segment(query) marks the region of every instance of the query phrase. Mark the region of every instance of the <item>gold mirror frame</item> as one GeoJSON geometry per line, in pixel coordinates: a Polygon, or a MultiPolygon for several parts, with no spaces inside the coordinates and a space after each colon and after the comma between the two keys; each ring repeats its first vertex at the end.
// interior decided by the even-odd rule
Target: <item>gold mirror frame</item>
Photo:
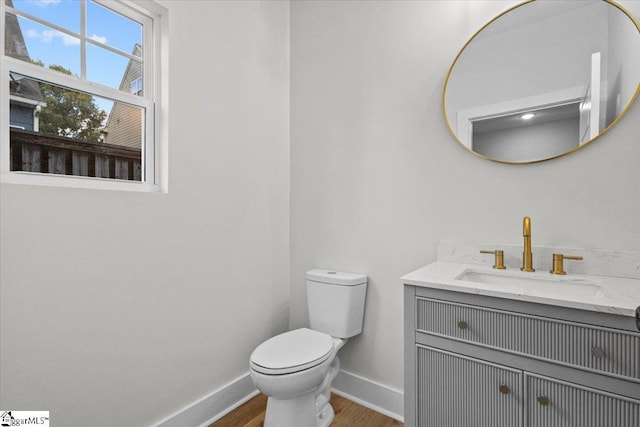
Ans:
{"type": "MultiPolygon", "coordinates": [[[[499,163],[510,164],[528,164],[537,163],[565,156],[577,151],[603,136],[606,132],[618,123],[626,114],[638,97],[640,93],[640,80],[634,93],[627,104],[617,117],[604,127],[596,136],[591,138],[587,141],[565,152],[547,157],[538,159],[516,161],[493,158],[475,151],[461,140],[449,120],[449,115],[447,111],[446,96],[452,73],[461,56],[467,48],[477,37],[481,33],[499,19],[513,11],[536,1],[537,0],[527,0],[512,7],[499,14],[484,25],[464,44],[454,59],[448,71],[445,81],[442,93],[442,111],[449,130],[459,144],[463,146],[466,150],[481,158],[499,163]]],[[[640,24],[634,16],[622,6],[616,3],[612,0],[600,0],[605,3],[616,8],[626,15],[635,26],[638,31],[640,38],[640,24]]]]}

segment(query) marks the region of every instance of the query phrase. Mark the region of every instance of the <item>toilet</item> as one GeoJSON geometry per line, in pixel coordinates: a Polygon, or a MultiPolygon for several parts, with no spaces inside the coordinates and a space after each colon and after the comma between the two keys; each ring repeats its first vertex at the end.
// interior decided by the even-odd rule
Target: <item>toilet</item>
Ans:
{"type": "Polygon", "coordinates": [[[257,389],[268,396],[264,427],[328,427],[334,419],[335,413],[329,402],[331,385],[340,368],[337,352],[345,344],[347,339],[361,333],[362,329],[367,280],[366,275],[319,269],[314,269],[306,272],[307,297],[310,328],[301,328],[272,337],[258,346],[250,356],[250,376],[257,389]]]}

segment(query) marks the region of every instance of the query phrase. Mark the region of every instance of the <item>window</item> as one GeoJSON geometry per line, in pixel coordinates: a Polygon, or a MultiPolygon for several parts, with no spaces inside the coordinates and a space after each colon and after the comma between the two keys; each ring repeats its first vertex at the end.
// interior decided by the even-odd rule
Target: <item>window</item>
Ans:
{"type": "Polygon", "coordinates": [[[159,94],[166,87],[166,75],[162,74],[161,54],[167,50],[160,33],[166,30],[166,10],[152,2],[89,0],[60,1],[40,0],[0,0],[2,30],[0,34],[4,48],[1,59],[0,113],[0,172],[3,182],[157,191],[163,184],[161,176],[166,175],[160,166],[167,131],[158,118],[167,112],[159,94]]]}
{"type": "Polygon", "coordinates": [[[130,93],[137,95],[141,95],[142,89],[142,77],[138,77],[130,83],[130,93]]]}

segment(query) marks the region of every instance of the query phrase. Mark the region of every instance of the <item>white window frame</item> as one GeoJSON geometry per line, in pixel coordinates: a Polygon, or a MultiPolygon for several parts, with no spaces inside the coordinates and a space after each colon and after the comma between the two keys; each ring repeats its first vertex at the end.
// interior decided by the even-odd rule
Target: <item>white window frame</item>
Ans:
{"type": "MultiPolygon", "coordinates": [[[[0,0],[0,18],[2,22],[0,34],[0,103],[0,183],[115,190],[154,192],[167,192],[168,177],[167,168],[168,110],[167,106],[168,82],[168,16],[167,9],[150,0],[92,0],[143,25],[143,70],[144,86],[143,97],[83,79],[87,73],[83,64],[80,78],[58,72],[5,55],[4,49],[5,43],[5,13],[8,8],[4,1],[0,0]],[[129,181],[113,179],[18,171],[10,171],[9,72],[16,73],[89,94],[130,104],[146,109],[145,129],[142,146],[142,181],[129,181]]],[[[44,24],[62,32],[81,39],[81,56],[85,53],[84,45],[87,39],[83,12],[81,35],[49,23],[44,24]]],[[[17,11],[15,15],[24,16],[33,21],[43,23],[42,19],[17,11]]],[[[91,40],[92,44],[111,50],[114,48],[91,40]]]]}

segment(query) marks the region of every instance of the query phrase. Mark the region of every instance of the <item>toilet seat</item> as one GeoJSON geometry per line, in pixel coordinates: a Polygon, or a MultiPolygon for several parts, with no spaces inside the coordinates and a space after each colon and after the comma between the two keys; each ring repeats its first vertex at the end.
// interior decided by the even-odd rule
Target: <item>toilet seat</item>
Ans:
{"type": "Polygon", "coordinates": [[[318,365],[330,358],[334,348],[334,340],[330,335],[306,328],[301,328],[272,337],[257,347],[251,355],[250,360],[250,367],[260,373],[271,375],[282,375],[306,370],[318,365]]]}

